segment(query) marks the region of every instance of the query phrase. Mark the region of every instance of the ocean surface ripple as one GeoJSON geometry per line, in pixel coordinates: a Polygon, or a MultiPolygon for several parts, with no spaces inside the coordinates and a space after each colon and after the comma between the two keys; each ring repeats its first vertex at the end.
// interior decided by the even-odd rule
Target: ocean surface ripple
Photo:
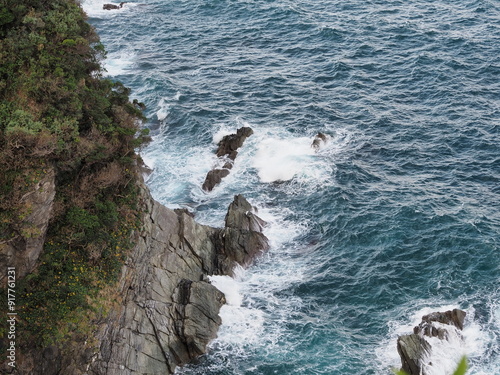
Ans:
{"type": "MultiPolygon", "coordinates": [[[[233,194],[244,193],[269,223],[267,233],[273,249],[248,270],[239,270],[237,278],[214,277],[213,281],[229,298],[222,311],[223,325],[207,356],[180,370],[179,374],[248,375],[289,374],[391,374],[390,368],[400,366],[395,344],[397,335],[407,333],[426,311],[458,307],[468,311],[467,346],[453,349],[468,354],[473,375],[500,375],[500,3],[486,0],[421,0],[409,1],[367,0],[148,0],[128,2],[121,11],[102,11],[103,0],[83,0],[83,5],[107,49],[106,74],[132,88],[133,96],[146,104],[153,141],[141,154],[154,171],[147,181],[156,199],[170,207],[188,207],[202,223],[220,226],[233,194]],[[247,140],[230,175],[210,194],[200,190],[206,174],[215,164],[215,141],[243,126],[251,126],[256,133],[247,140]],[[315,153],[309,145],[319,131],[332,137],[325,147],[315,153]]],[[[435,375],[445,375],[444,367],[436,366],[435,375]]]]}

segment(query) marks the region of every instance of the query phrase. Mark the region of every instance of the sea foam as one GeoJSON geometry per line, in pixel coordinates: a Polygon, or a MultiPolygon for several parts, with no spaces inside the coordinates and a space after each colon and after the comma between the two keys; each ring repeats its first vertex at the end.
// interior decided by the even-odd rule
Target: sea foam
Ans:
{"type": "Polygon", "coordinates": [[[124,2],[123,6],[119,9],[108,10],[104,10],[103,7],[104,4],[109,4],[118,5],[122,2],[117,2],[102,0],[83,0],[81,3],[82,8],[86,13],[89,17],[98,18],[102,18],[111,17],[119,13],[124,12],[138,5],[137,3],[128,2],[124,2]]]}

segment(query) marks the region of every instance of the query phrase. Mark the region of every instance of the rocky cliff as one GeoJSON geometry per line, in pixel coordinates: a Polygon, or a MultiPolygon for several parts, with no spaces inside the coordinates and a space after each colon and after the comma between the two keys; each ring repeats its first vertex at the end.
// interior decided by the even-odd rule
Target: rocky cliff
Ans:
{"type": "Polygon", "coordinates": [[[117,292],[118,302],[104,321],[96,322],[99,328],[93,344],[87,342],[69,351],[54,347],[26,354],[16,370],[20,374],[97,374],[101,375],[152,374],[172,374],[177,366],[184,364],[204,353],[209,342],[216,337],[221,320],[217,313],[225,301],[225,295],[208,282],[207,275],[230,274],[236,264],[247,265],[261,252],[268,248],[267,240],[262,231],[264,223],[256,214],[254,209],[241,195],[236,196],[227,213],[225,228],[219,229],[198,224],[189,213],[183,210],[171,210],[152,199],[146,186],[140,183],[140,196],[143,212],[142,229],[133,233],[134,246],[123,266],[117,292]]]}

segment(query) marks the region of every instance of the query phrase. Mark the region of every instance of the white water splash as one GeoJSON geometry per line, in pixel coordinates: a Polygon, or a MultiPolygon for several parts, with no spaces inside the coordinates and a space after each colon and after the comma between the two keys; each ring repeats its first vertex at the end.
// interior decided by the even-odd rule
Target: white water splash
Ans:
{"type": "Polygon", "coordinates": [[[289,139],[278,139],[272,138],[263,140],[258,146],[258,149],[253,162],[253,166],[258,169],[258,175],[261,181],[265,183],[280,181],[288,181],[296,176],[301,175],[314,178],[321,173],[321,166],[315,162],[315,154],[314,150],[311,146],[311,139],[306,137],[300,137],[289,139]]]}
{"type": "Polygon", "coordinates": [[[161,98],[160,102],[158,104],[158,109],[156,113],[157,118],[160,122],[164,122],[169,114],[170,112],[170,105],[168,99],[169,98],[161,98]]]}
{"type": "Polygon", "coordinates": [[[121,8],[117,9],[109,10],[104,10],[103,7],[104,4],[111,4],[119,6],[122,1],[93,0],[81,0],[81,7],[89,17],[97,18],[101,18],[112,17],[122,12],[125,12],[138,5],[137,3],[128,2],[124,2],[121,8]]]}

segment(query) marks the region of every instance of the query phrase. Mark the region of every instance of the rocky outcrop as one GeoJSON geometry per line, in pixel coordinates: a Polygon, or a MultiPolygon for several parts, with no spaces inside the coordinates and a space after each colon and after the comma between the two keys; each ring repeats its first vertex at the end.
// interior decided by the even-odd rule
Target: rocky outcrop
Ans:
{"type": "Polygon", "coordinates": [[[242,127],[237,130],[236,134],[231,134],[223,137],[223,139],[219,142],[218,147],[216,154],[218,157],[227,156],[232,160],[236,159],[237,154],[237,150],[241,147],[246,139],[253,134],[253,130],[249,127],[242,127]]]}
{"type": "MultiPolygon", "coordinates": [[[[10,267],[15,267],[17,278],[22,278],[34,270],[43,247],[50,219],[52,216],[52,210],[56,191],[55,186],[55,173],[53,169],[49,167],[41,179],[34,185],[32,189],[22,196],[19,200],[20,211],[16,213],[19,217],[19,223],[12,228],[11,238],[0,243],[0,268],[6,270],[8,265],[10,267]]],[[[7,272],[2,272],[0,275],[0,285],[5,285],[7,272]]]]}
{"type": "Polygon", "coordinates": [[[463,329],[466,313],[458,308],[451,311],[441,312],[435,312],[422,317],[422,322],[414,328],[413,334],[405,335],[399,337],[397,343],[397,349],[401,359],[402,365],[402,369],[411,375],[430,375],[433,364],[430,360],[433,348],[430,342],[427,338],[437,338],[440,340],[450,340],[450,336],[457,337],[457,332],[463,329]]]}
{"type": "Polygon", "coordinates": [[[217,270],[219,274],[228,275],[232,275],[233,270],[237,264],[246,267],[260,254],[268,249],[269,245],[267,239],[262,232],[262,230],[266,223],[256,215],[257,210],[249,204],[247,200],[241,195],[236,195],[234,200],[230,205],[225,220],[225,228],[216,232],[213,240],[217,250],[217,270]]]}
{"type": "MultiPolygon", "coordinates": [[[[210,191],[222,181],[222,179],[230,174],[230,168],[225,167],[221,169],[217,168],[212,170],[208,172],[205,180],[202,186],[202,189],[206,191],[210,191]]],[[[232,163],[228,165],[232,168],[232,163]]]]}
{"type": "MultiPolygon", "coordinates": [[[[70,347],[60,348],[53,346],[41,350],[34,348],[32,352],[21,353],[18,359],[18,366],[13,373],[36,375],[160,375],[173,374],[176,367],[187,363],[205,352],[208,343],[216,337],[221,320],[218,314],[221,307],[225,302],[225,295],[209,283],[208,275],[230,275],[236,264],[249,265],[257,255],[268,248],[267,239],[262,232],[265,222],[256,215],[256,211],[243,196],[237,195],[228,209],[225,228],[214,228],[197,223],[190,212],[184,209],[170,210],[154,200],[144,184],[140,183],[140,200],[143,214],[141,230],[134,233],[132,240],[135,244],[122,268],[121,275],[116,291],[112,292],[116,299],[111,310],[106,316],[95,322],[95,335],[74,343],[70,347]]],[[[54,198],[48,177],[40,186],[46,186],[47,196],[39,202],[47,204],[54,198]]]]}
{"type": "Polygon", "coordinates": [[[124,298],[119,310],[114,312],[100,333],[101,348],[95,353],[88,374],[124,375],[131,374],[172,374],[176,366],[185,364],[205,352],[207,344],[214,338],[221,323],[218,313],[225,300],[224,295],[207,281],[207,275],[230,274],[235,264],[248,265],[257,254],[268,248],[267,240],[261,231],[264,222],[256,216],[252,207],[242,196],[237,196],[228,211],[225,228],[218,229],[198,224],[189,214],[182,210],[175,212],[161,205],[150,197],[145,187],[143,192],[146,215],[142,232],[137,234],[137,244],[123,269],[121,287],[124,298]]]}
{"type": "Polygon", "coordinates": [[[203,190],[210,191],[221,182],[221,180],[229,174],[238,153],[238,150],[243,144],[246,139],[253,134],[253,130],[248,127],[239,128],[236,133],[225,136],[222,139],[218,144],[218,148],[216,154],[224,164],[222,168],[215,168],[209,171],[202,186],[203,190]]]}
{"type": "Polygon", "coordinates": [[[104,4],[103,6],[103,10],[108,10],[121,9],[126,2],[122,2],[118,5],[114,4],[104,4]]]}

